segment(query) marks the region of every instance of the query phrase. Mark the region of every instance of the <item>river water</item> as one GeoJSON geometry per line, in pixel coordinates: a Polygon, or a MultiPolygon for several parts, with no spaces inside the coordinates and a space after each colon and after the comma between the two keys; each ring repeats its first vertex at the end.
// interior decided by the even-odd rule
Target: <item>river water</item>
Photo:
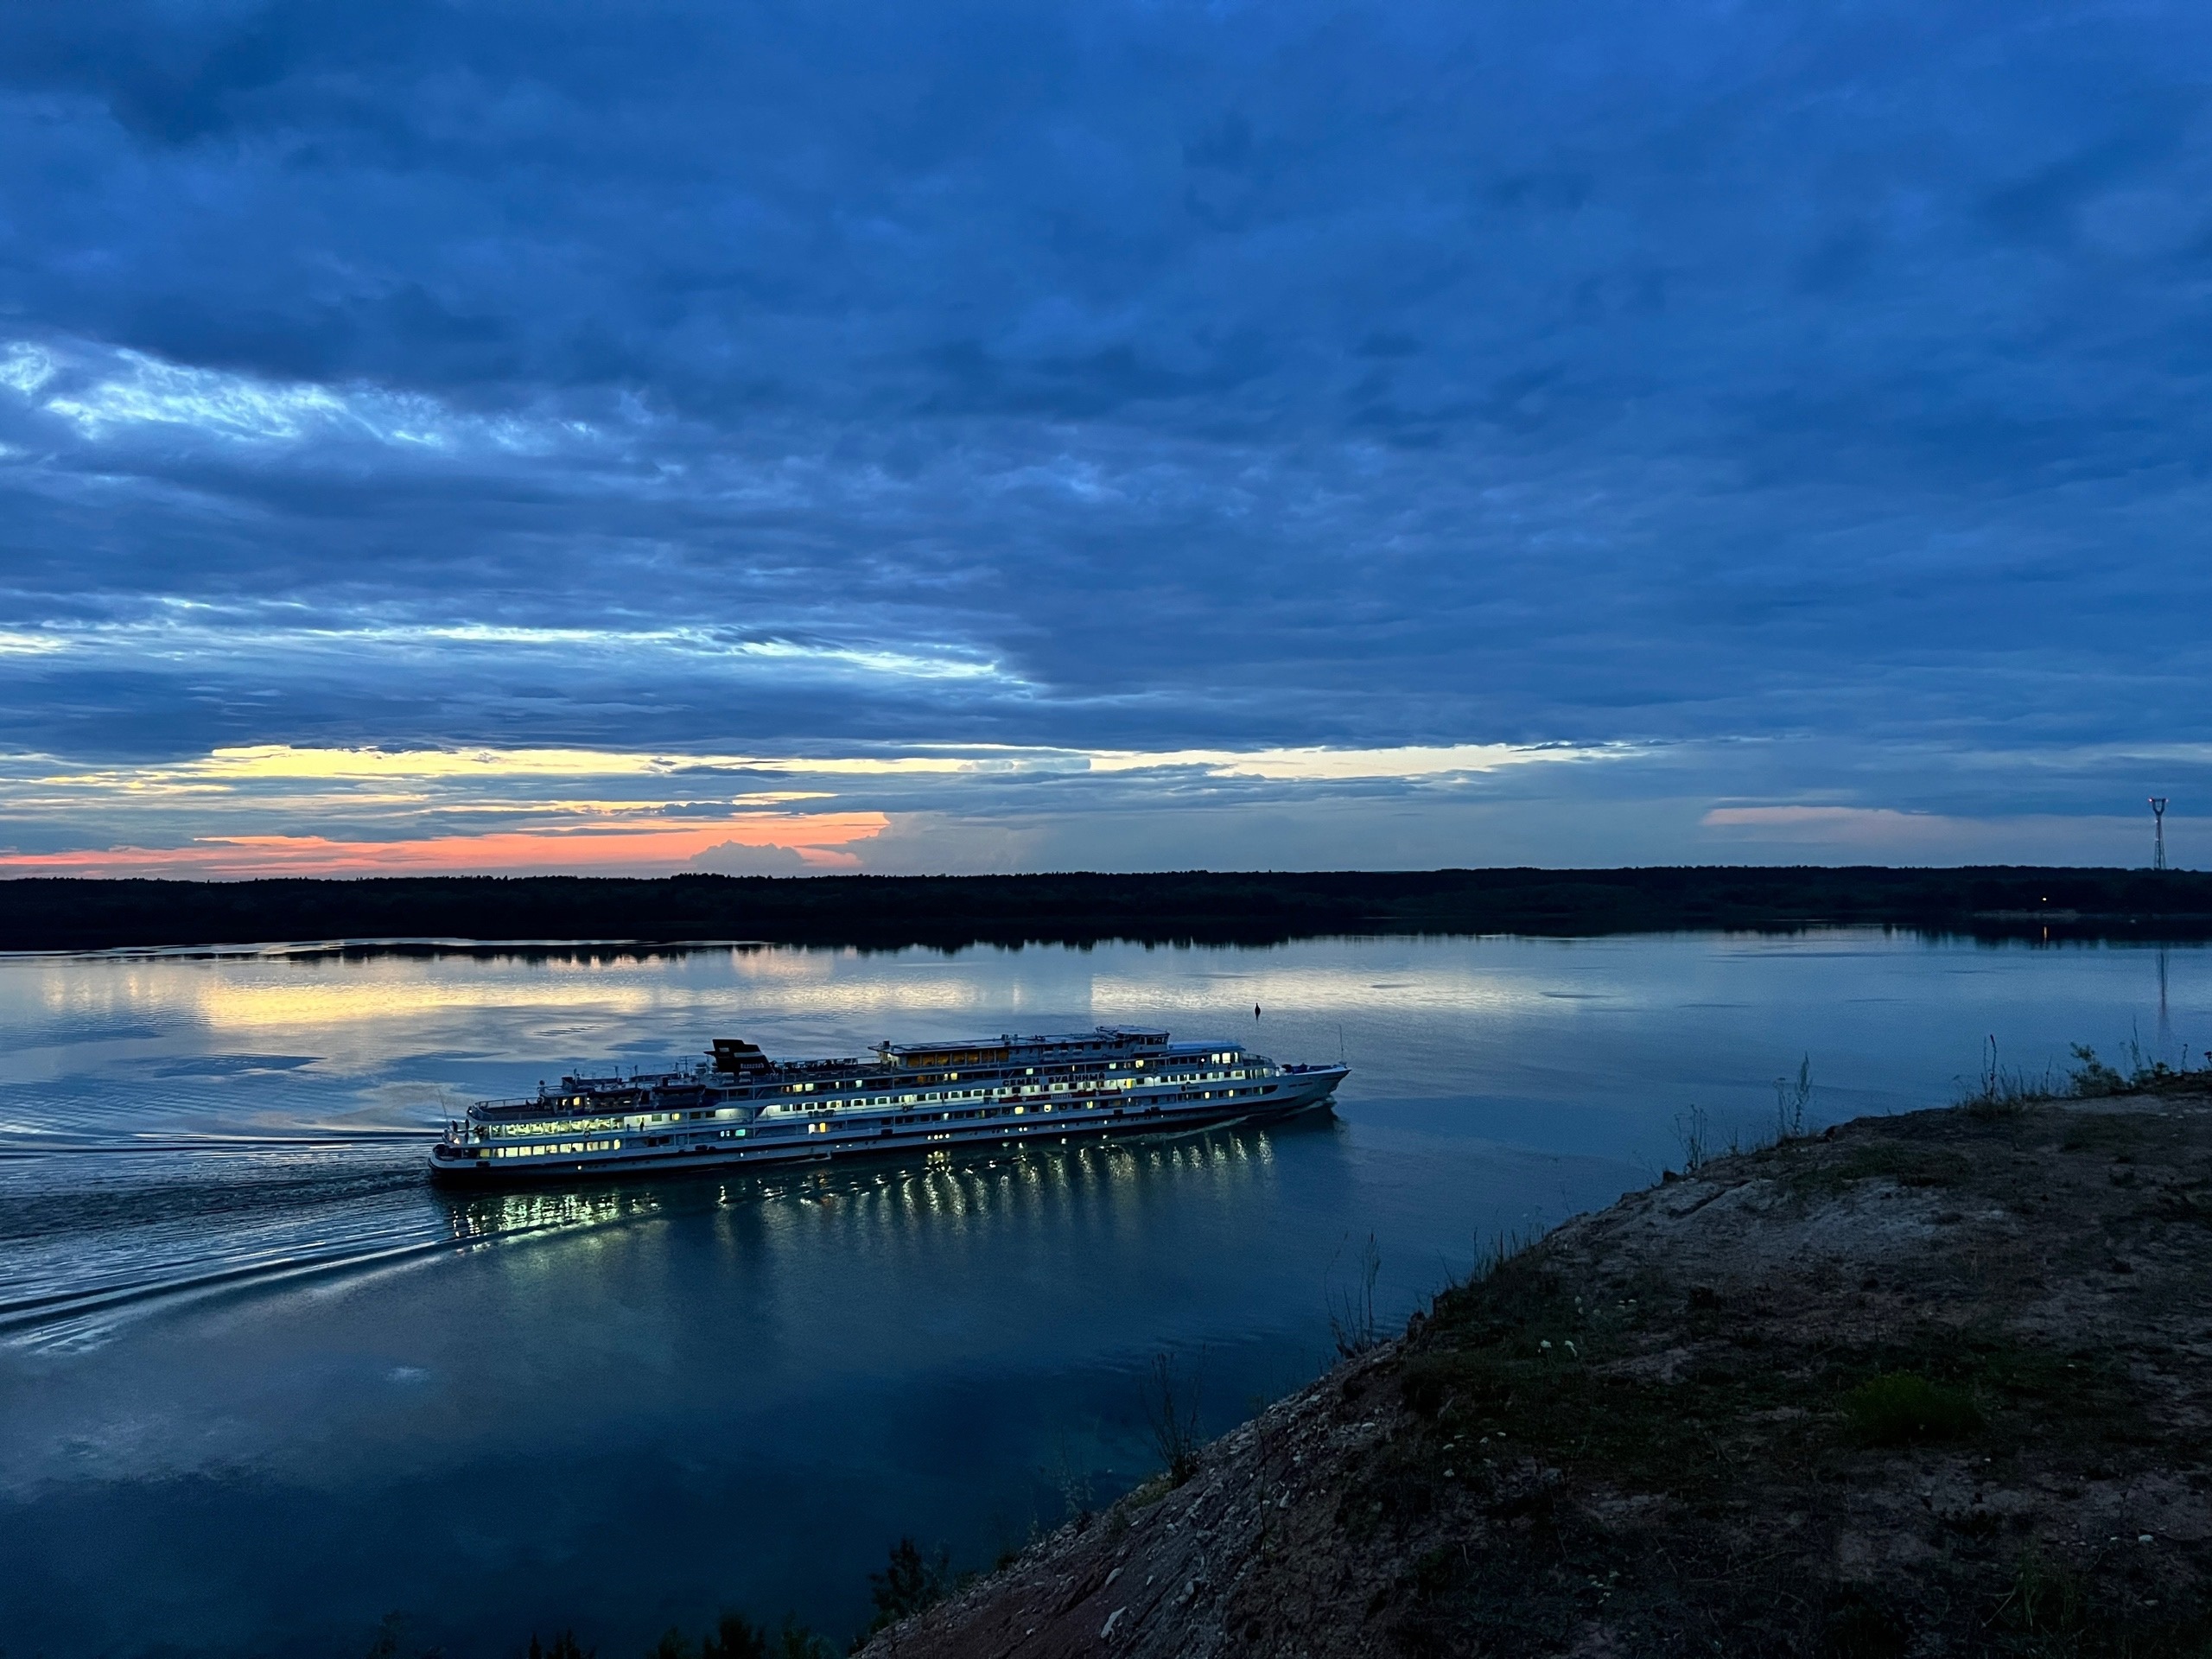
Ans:
{"type": "Polygon", "coordinates": [[[1809,1060],[1815,1122],[1940,1103],[1981,1069],[1989,1038],[2007,1067],[2063,1065],[2071,1041],[2172,1058],[2212,1036],[2212,962],[2200,948],[1996,945],[1842,931],[1789,937],[1317,940],[1266,949],[1094,948],[880,953],[759,948],[672,953],[272,950],[0,958],[0,1647],[8,1654],[361,1654],[385,1613],[404,1614],[414,1645],[493,1656],[566,1626],[614,1659],[726,1606],[810,1621],[842,1643],[868,1612],[867,1574],[902,1534],[975,1566],[1152,1470],[1140,1383],[1163,1355],[1211,1433],[1313,1376],[1333,1354],[1332,1321],[1360,1325],[1368,1262],[1386,1330],[1501,1237],[1529,1234],[1651,1179],[1698,1121],[1716,1144],[1771,1127],[1777,1080],[1809,1060]],[[1145,1022],[1353,1069],[1335,1116],[1261,1132],[726,1180],[709,1177],[497,1197],[431,1190],[420,1160],[448,1103],[529,1091],[579,1059],[646,1065],[738,1034],[789,1056],[855,1052],[880,1040],[1145,1022]]]}

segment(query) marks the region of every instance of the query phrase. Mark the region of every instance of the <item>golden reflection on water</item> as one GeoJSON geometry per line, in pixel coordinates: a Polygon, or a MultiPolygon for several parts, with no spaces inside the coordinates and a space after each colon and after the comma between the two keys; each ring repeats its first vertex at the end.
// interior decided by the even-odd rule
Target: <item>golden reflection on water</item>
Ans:
{"type": "Polygon", "coordinates": [[[1603,943],[1559,946],[1550,958],[1532,963],[1527,948],[1492,964],[1478,950],[1370,941],[1362,949],[1182,950],[1172,953],[1129,945],[1013,950],[979,947],[950,957],[921,950],[871,956],[854,950],[757,946],[664,954],[583,951],[565,955],[350,955],[291,952],[202,957],[21,959],[0,968],[0,1004],[33,1002],[50,1018],[162,1014],[200,1027],[213,1039],[263,1037],[300,1042],[376,1027],[487,1015],[562,1014],[617,1022],[689,1016],[700,1027],[763,1015],[835,1021],[954,1017],[994,1026],[1038,1007],[1109,1020],[1185,1014],[1216,1020],[1240,1000],[1285,1009],[1452,1008],[1474,1012],[1528,1007],[1571,968],[1581,983],[1605,964],[1603,943]]]}
{"type": "MultiPolygon", "coordinates": [[[[1189,1014],[1217,1016],[1228,985],[1236,986],[1239,1002],[1281,1010],[1325,1008],[1340,1015],[1382,1008],[1399,1014],[1414,1010],[1494,1015],[1538,1006],[1557,982],[1552,976],[1532,973],[1525,958],[1488,969],[1474,960],[1449,960],[1413,964],[1400,960],[1352,963],[1270,962],[1264,952],[1251,952],[1231,970],[1166,978],[1138,973],[1101,972],[1091,982],[1093,1007],[1102,1022],[1189,1014]]],[[[1580,970],[1599,965],[1586,957],[1573,964],[1580,970]]]]}
{"type": "Polygon", "coordinates": [[[8,963],[0,974],[31,993],[1,998],[34,1002],[49,1019],[163,1014],[204,1030],[212,1039],[266,1039],[308,1043],[318,1034],[339,1050],[350,1048],[339,1033],[468,1015],[566,1014],[612,1021],[709,1013],[720,1020],[751,1012],[846,1018],[867,1014],[982,1014],[994,1022],[1029,1000],[990,950],[959,963],[917,952],[892,963],[852,951],[775,947],[735,947],[671,956],[540,957],[270,955],[197,958],[40,958],[8,963]]]}
{"type": "Polygon", "coordinates": [[[451,1205],[448,1213],[449,1233],[455,1244],[476,1244],[531,1233],[612,1224],[658,1209],[650,1188],[632,1192],[617,1189],[556,1187],[478,1195],[451,1205]]]}
{"type": "Polygon", "coordinates": [[[1072,1211],[1087,1211],[1121,1234],[1141,1224],[1147,1206],[1196,1182],[1217,1198],[1255,1193],[1272,1179],[1275,1158],[1271,1130],[1220,1129],[1190,1138],[1024,1147],[999,1153],[930,1153],[917,1163],[799,1172],[767,1170],[718,1180],[698,1173],[622,1184],[566,1185],[470,1195],[448,1205],[447,1230],[453,1245],[471,1247],[712,1211],[746,1213],[760,1224],[755,1236],[772,1246],[796,1247],[799,1233],[831,1228],[889,1243],[949,1226],[956,1236],[974,1225],[1018,1224],[1061,1219],[1072,1211]]]}

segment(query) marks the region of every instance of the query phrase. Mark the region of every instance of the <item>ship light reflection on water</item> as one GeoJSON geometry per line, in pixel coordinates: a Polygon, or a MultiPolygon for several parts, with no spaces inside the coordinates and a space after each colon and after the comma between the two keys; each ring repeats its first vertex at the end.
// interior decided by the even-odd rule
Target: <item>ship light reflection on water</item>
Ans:
{"type": "Polygon", "coordinates": [[[712,1180],[695,1177],[643,1185],[626,1181],[505,1191],[454,1198],[447,1206],[447,1229],[453,1244],[471,1247],[509,1243],[548,1232],[627,1225],[713,1208],[763,1210],[775,1216],[761,1236],[771,1245],[790,1242],[788,1229],[798,1224],[793,1203],[828,1214],[897,1229],[920,1220],[991,1222],[1011,1225],[1078,1205],[1121,1226],[1141,1223],[1143,1204],[1176,1201],[1176,1189],[1197,1180],[1218,1198],[1241,1185],[1266,1180],[1274,1161],[1273,1136],[1314,1132],[1314,1126],[1294,1125],[1269,1130],[1216,1131],[1174,1145],[1130,1142],[1034,1146],[985,1156],[937,1150],[925,1154],[918,1166],[888,1171],[854,1166],[831,1173],[712,1180]]]}

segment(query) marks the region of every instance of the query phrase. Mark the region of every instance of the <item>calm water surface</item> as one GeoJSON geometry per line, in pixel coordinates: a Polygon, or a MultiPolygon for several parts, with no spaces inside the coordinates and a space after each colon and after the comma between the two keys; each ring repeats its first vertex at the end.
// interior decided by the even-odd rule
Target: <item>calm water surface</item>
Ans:
{"type": "Polygon", "coordinates": [[[2212,1033],[2212,976],[2199,949],[1991,947],[1852,931],[1794,938],[1316,941],[1264,950],[1104,947],[881,955],[762,948],[664,956],[351,955],[324,951],[0,959],[0,1646],[9,1654],[359,1654],[389,1610],[454,1655],[503,1654],[569,1624],[613,1659],[730,1605],[772,1619],[789,1609],[842,1638],[866,1613],[866,1573],[904,1532],[974,1564],[1149,1472],[1137,1382],[1157,1353],[1173,1354],[1217,1430],[1314,1374],[1371,1236],[1382,1315],[1392,1325],[1492,1241],[1608,1201],[1679,1155],[1676,1122],[1694,1103],[1726,1135],[1771,1122],[1774,1078],[1810,1057],[1817,1118],[1911,1109],[1948,1098],[1993,1033],[2005,1062],[2039,1070],[2078,1041],[2177,1054],[2212,1033]],[[432,1191],[420,1160],[448,1102],[527,1091],[575,1059],[650,1064],[741,1033],[779,1054],[852,1053],[879,1040],[1143,1021],[1354,1068],[1336,1117],[1277,1130],[784,1177],[685,1179],[496,1198],[432,1191]]]}

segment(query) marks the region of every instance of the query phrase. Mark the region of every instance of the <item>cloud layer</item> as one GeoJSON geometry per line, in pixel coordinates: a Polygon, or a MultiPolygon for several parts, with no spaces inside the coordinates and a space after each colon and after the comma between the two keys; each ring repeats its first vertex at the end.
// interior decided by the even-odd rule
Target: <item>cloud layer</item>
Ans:
{"type": "Polygon", "coordinates": [[[20,861],[92,853],[235,872],[255,859],[599,860],[856,859],[886,868],[1848,856],[2000,857],[2024,848],[2139,862],[2136,803],[2171,793],[2177,849],[2205,758],[2208,297],[2212,297],[2212,22],[2181,5],[1810,9],[1270,5],[307,5],[18,7],[0,20],[0,831],[20,861]],[[672,830],[607,830],[579,760],[454,801],[247,782],[225,754],[480,752],[688,760],[714,787],[658,791],[672,830]],[[808,840],[814,817],[882,827],[808,840]]]}

